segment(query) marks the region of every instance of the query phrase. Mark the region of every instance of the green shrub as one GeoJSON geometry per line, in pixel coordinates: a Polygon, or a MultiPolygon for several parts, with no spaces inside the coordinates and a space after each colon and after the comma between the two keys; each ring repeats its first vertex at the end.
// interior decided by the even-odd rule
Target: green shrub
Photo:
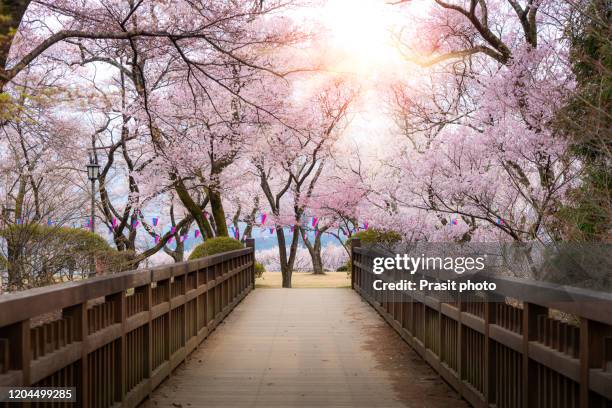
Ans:
{"type": "Polygon", "coordinates": [[[229,237],[217,237],[215,238],[209,239],[195,248],[194,249],[189,257],[189,260],[193,260],[204,257],[226,252],[244,248],[244,246],[241,242],[229,237]]]}
{"type": "Polygon", "coordinates": [[[260,278],[266,270],[265,271],[265,266],[261,263],[260,262],[256,262],[255,265],[255,272],[256,278],[260,278]]]}
{"type": "Polygon", "coordinates": [[[110,250],[99,252],[96,256],[96,267],[103,274],[127,271],[135,269],[135,267],[132,261],[136,258],[136,253],[133,251],[118,251],[111,248],[110,250]]]}
{"type": "MultiPolygon", "coordinates": [[[[374,228],[360,231],[352,236],[352,238],[360,239],[362,245],[367,246],[373,246],[378,245],[386,247],[391,247],[395,244],[401,241],[402,237],[397,231],[387,231],[374,228]]],[[[337,271],[346,271],[350,276],[352,269],[352,264],[350,258],[346,263],[338,268],[337,271]]],[[[349,248],[351,244],[351,239],[348,239],[344,244],[349,248]]]]}
{"type": "Polygon", "coordinates": [[[351,268],[351,264],[349,259],[348,261],[336,269],[337,272],[350,272],[351,268]]]}
{"type": "MultiPolygon", "coordinates": [[[[361,240],[361,245],[374,245],[379,244],[388,247],[393,245],[401,241],[402,237],[398,232],[392,230],[388,231],[372,228],[370,229],[361,231],[352,236],[353,238],[357,238],[361,240]]],[[[348,244],[350,245],[350,240],[347,240],[348,244]]]]}
{"type": "MultiPolygon", "coordinates": [[[[18,290],[45,285],[88,275],[92,266],[92,260],[96,261],[105,254],[113,254],[114,258],[118,253],[101,237],[90,231],[82,229],[41,225],[34,222],[22,225],[12,225],[0,230],[0,237],[6,241],[8,259],[0,260],[0,268],[8,270],[8,290],[18,290]]],[[[108,273],[116,272],[118,269],[108,268],[108,273]]]]}

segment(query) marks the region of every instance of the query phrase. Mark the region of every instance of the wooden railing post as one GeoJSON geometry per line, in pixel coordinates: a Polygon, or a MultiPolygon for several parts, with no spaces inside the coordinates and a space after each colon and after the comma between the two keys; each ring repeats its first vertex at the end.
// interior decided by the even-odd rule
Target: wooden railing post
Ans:
{"type": "Polygon", "coordinates": [[[496,352],[493,341],[490,334],[491,329],[491,325],[496,324],[497,320],[497,302],[501,301],[497,296],[487,293],[485,301],[485,313],[484,317],[485,329],[485,356],[486,360],[485,369],[485,376],[484,378],[485,384],[484,388],[485,392],[485,399],[488,404],[494,404],[496,393],[500,390],[497,390],[495,385],[496,381],[496,352]]]}
{"type": "Polygon", "coordinates": [[[255,256],[255,239],[251,238],[247,238],[249,239],[246,239],[246,247],[248,248],[252,248],[253,252],[252,255],[253,263],[250,269],[251,281],[253,290],[255,287],[256,274],[255,273],[255,261],[256,263],[255,256]]]}
{"type": "Polygon", "coordinates": [[[351,287],[354,291],[355,287],[356,270],[355,259],[355,248],[357,248],[361,246],[361,242],[359,238],[353,238],[351,241],[351,287]]]}
{"type": "Polygon", "coordinates": [[[30,374],[31,352],[30,320],[26,319],[0,329],[0,338],[4,338],[8,339],[9,349],[9,355],[8,370],[18,370],[22,372],[21,383],[24,386],[29,386],[31,383],[30,374]]]}
{"type": "Polygon", "coordinates": [[[590,387],[589,380],[591,369],[606,369],[606,338],[612,337],[612,327],[584,318],[580,318],[580,344],[579,348],[580,370],[580,401],[581,407],[594,406],[589,394],[590,387]]]}
{"type": "Polygon", "coordinates": [[[147,322],[145,326],[145,341],[146,349],[145,354],[146,358],[145,377],[150,379],[152,375],[153,356],[152,327],[152,290],[151,285],[149,282],[147,285],[136,289],[136,291],[142,293],[144,297],[144,311],[146,311],[148,316],[147,322]]]}
{"type": "Polygon", "coordinates": [[[523,407],[528,408],[537,405],[537,381],[536,376],[537,374],[530,363],[529,352],[529,342],[537,339],[537,324],[539,315],[548,315],[548,309],[532,303],[524,302],[523,307],[523,334],[522,338],[523,342],[522,347],[522,381],[523,407]]]}
{"type": "Polygon", "coordinates": [[[115,379],[116,389],[115,401],[120,402],[124,400],[127,392],[127,386],[126,375],[127,373],[126,358],[126,293],[124,289],[123,291],[107,296],[106,300],[114,303],[114,312],[115,310],[114,322],[121,325],[121,336],[117,339],[118,345],[115,357],[115,379]]]}
{"type": "Polygon", "coordinates": [[[77,390],[77,400],[78,406],[86,408],[89,407],[89,374],[87,353],[88,347],[87,341],[88,333],[87,301],[67,308],[63,310],[64,317],[71,317],[73,322],[72,341],[81,342],[80,374],[77,390]]]}

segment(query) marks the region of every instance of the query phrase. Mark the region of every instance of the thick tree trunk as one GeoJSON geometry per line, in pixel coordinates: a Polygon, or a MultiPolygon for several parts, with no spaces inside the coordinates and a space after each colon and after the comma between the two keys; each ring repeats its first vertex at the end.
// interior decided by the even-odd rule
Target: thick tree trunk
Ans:
{"type": "Polygon", "coordinates": [[[312,256],[313,270],[313,274],[317,275],[321,275],[324,274],[323,264],[320,249],[319,247],[319,250],[314,252],[312,256]]]}
{"type": "Polygon", "coordinates": [[[292,286],[291,280],[299,241],[299,233],[297,228],[293,231],[291,244],[289,250],[289,255],[287,252],[286,242],[283,228],[279,226],[276,228],[281,268],[282,278],[282,288],[291,288],[292,286]]]}
{"type": "MultiPolygon", "coordinates": [[[[313,268],[313,274],[318,275],[324,274],[323,262],[321,252],[321,241],[322,231],[318,231],[318,233],[315,238],[314,244],[309,241],[308,239],[304,239],[303,241],[307,248],[311,257],[312,264],[313,268]]],[[[302,234],[304,234],[304,230],[300,229],[302,234]]]]}
{"type": "Polygon", "coordinates": [[[210,200],[212,215],[216,225],[217,236],[222,236],[226,237],[229,236],[226,220],[225,214],[220,193],[209,188],[208,192],[208,196],[210,200]]]}
{"type": "Polygon", "coordinates": [[[277,235],[279,254],[279,258],[281,267],[282,281],[282,288],[291,288],[292,268],[289,267],[288,259],[287,255],[286,244],[284,233],[281,228],[280,232],[277,228],[277,235]]]}
{"type": "Polygon", "coordinates": [[[255,201],[254,206],[250,213],[247,217],[245,221],[246,221],[246,227],[241,238],[241,239],[244,243],[246,239],[251,237],[252,236],[253,226],[254,226],[256,217],[259,210],[259,198],[255,196],[255,201]]]}
{"type": "Polygon", "coordinates": [[[181,180],[177,180],[175,186],[175,190],[178,196],[182,203],[189,212],[193,217],[197,224],[204,238],[212,238],[214,235],[212,228],[210,224],[204,215],[200,207],[191,197],[184,184],[181,180]]]}

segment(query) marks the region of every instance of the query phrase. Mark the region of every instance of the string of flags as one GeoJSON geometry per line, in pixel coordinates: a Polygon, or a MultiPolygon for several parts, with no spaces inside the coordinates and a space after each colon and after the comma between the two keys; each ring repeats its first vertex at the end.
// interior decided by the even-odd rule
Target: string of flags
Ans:
{"type": "MultiPolygon", "coordinates": [[[[156,215],[150,218],[152,227],[155,229],[151,234],[152,238],[156,245],[162,241],[164,234],[171,234],[166,244],[170,244],[176,241],[182,243],[187,241],[190,237],[190,232],[188,231],[177,237],[177,227],[173,225],[159,229],[161,218],[156,215]]],[[[304,239],[307,239],[309,231],[313,231],[315,240],[322,232],[318,229],[320,220],[318,216],[305,216],[300,224],[308,227],[304,234],[304,239]]],[[[259,221],[262,233],[261,238],[267,238],[262,234],[269,232],[269,237],[275,236],[277,225],[265,225],[268,220],[268,214],[264,212],[256,217],[256,222],[259,221]]],[[[351,237],[354,233],[363,229],[367,230],[370,224],[366,221],[356,226],[353,231],[340,227],[337,234],[347,237],[351,237]]],[[[134,229],[139,228],[142,220],[146,227],[145,219],[140,211],[136,211],[132,216],[131,222],[128,224],[134,229]]],[[[109,233],[113,234],[123,222],[116,217],[113,217],[109,226],[109,233]]],[[[233,237],[238,240],[241,235],[240,228],[235,225],[230,225],[229,228],[233,237]]],[[[89,216],[80,227],[91,228],[93,221],[89,216]]],[[[194,230],[193,238],[197,240],[202,234],[200,229],[194,230]]],[[[283,228],[288,228],[293,234],[297,225],[289,225],[283,228]]],[[[47,225],[59,224],[48,218],[47,225]]],[[[210,215],[207,211],[203,211],[204,218],[209,219],[210,215]]],[[[20,218],[15,221],[20,225],[24,223],[24,219],[20,218]]],[[[77,223],[72,222],[72,228],[78,227],[77,223]]]]}

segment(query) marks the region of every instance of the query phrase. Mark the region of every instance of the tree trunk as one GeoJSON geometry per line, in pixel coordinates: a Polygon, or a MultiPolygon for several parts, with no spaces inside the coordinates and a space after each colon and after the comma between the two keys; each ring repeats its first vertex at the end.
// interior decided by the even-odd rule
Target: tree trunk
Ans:
{"type": "Polygon", "coordinates": [[[292,268],[289,267],[284,231],[277,229],[277,237],[279,253],[279,257],[281,266],[282,282],[282,288],[291,288],[292,268]]]}
{"type": "Polygon", "coordinates": [[[12,43],[13,37],[12,33],[16,32],[19,27],[22,18],[31,0],[3,0],[0,4],[0,92],[5,90],[4,88],[8,81],[3,75],[6,68],[6,64],[12,43]]]}
{"type": "Polygon", "coordinates": [[[255,197],[254,205],[252,209],[250,214],[248,215],[246,219],[246,223],[247,225],[243,234],[242,238],[241,238],[243,242],[248,238],[252,237],[253,225],[254,227],[256,217],[259,210],[259,197],[255,197]]]}
{"type": "Polygon", "coordinates": [[[288,269],[287,265],[285,264],[284,270],[281,271],[282,277],[282,288],[291,288],[292,286],[292,270],[288,269]]]}
{"type": "Polygon", "coordinates": [[[320,250],[315,252],[314,251],[314,256],[312,256],[313,269],[313,274],[318,275],[323,275],[324,273],[323,264],[321,255],[320,250]]]}
{"type": "Polygon", "coordinates": [[[292,240],[289,250],[289,254],[287,254],[286,242],[283,227],[281,226],[276,227],[276,228],[279,251],[279,255],[281,267],[282,279],[282,288],[291,288],[292,286],[291,280],[299,241],[299,230],[296,228],[293,233],[292,240]]]}
{"type": "Polygon", "coordinates": [[[208,193],[212,212],[212,216],[216,224],[216,228],[217,236],[222,236],[226,237],[229,236],[226,220],[225,214],[220,193],[209,188],[208,193]]]}
{"type": "MultiPolygon", "coordinates": [[[[313,274],[318,275],[324,274],[323,262],[321,252],[321,238],[323,231],[317,229],[318,232],[315,238],[314,244],[310,242],[306,237],[303,241],[308,250],[311,257],[312,264],[313,268],[313,274]]],[[[304,236],[304,230],[300,228],[302,236],[304,236]]]]}
{"type": "Polygon", "coordinates": [[[205,239],[214,237],[213,230],[208,221],[204,215],[199,205],[192,199],[183,182],[179,179],[177,179],[175,185],[175,190],[178,196],[182,203],[189,212],[193,217],[201,232],[205,239]]]}

